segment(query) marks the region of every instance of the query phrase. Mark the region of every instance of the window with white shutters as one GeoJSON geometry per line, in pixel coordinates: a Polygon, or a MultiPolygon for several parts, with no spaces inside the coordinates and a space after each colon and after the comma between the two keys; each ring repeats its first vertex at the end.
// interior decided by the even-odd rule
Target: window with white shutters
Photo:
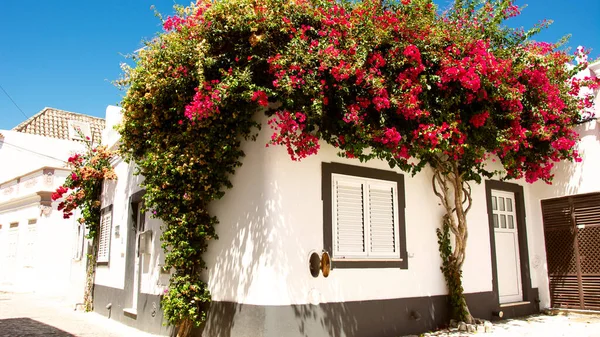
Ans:
{"type": "Polygon", "coordinates": [[[322,163],[323,239],[323,250],[331,254],[331,268],[408,268],[408,254],[406,240],[404,176],[397,172],[336,163],[322,163]]]}
{"type": "Polygon", "coordinates": [[[98,234],[99,241],[97,263],[108,263],[110,258],[110,242],[112,227],[112,207],[110,206],[104,209],[103,209],[101,213],[100,230],[98,234]]]}
{"type": "Polygon", "coordinates": [[[397,182],[371,179],[338,174],[333,174],[333,220],[334,258],[378,258],[399,259],[397,194],[397,182]]]}

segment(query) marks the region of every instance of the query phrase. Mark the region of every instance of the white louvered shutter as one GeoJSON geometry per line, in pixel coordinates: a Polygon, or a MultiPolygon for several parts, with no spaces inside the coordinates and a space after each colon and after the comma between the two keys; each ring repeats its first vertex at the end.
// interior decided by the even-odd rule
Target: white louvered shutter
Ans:
{"type": "Polygon", "coordinates": [[[109,262],[110,237],[111,233],[112,213],[111,211],[106,211],[102,214],[101,219],[99,237],[98,255],[97,262],[109,262]]]}
{"type": "Polygon", "coordinates": [[[368,181],[368,200],[369,246],[369,256],[383,258],[399,258],[398,242],[397,199],[396,183],[380,181],[368,181]]]}
{"type": "Polygon", "coordinates": [[[333,175],[333,218],[334,250],[334,256],[343,257],[363,257],[367,255],[367,251],[365,217],[365,209],[364,190],[366,185],[364,180],[346,176],[333,175]]]}

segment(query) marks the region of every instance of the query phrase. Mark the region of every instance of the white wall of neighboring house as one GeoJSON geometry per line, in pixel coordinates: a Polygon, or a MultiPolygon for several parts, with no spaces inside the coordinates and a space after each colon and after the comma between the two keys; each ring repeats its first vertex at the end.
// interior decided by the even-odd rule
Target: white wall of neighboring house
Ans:
{"type": "Polygon", "coordinates": [[[0,290],[9,291],[33,292],[60,297],[73,304],[82,302],[85,276],[85,259],[77,259],[75,255],[77,240],[74,234],[77,228],[76,216],[64,220],[61,212],[57,210],[58,202],[49,201],[49,195],[62,185],[70,171],[66,166],[66,160],[70,155],[83,149],[83,144],[70,141],[11,131],[0,130],[0,147],[0,226],[0,290]],[[17,223],[16,227],[11,229],[9,225],[17,223]],[[30,220],[35,221],[35,225],[29,225],[30,220]]]}
{"type": "Polygon", "coordinates": [[[69,219],[63,219],[62,212],[57,210],[58,202],[40,203],[43,194],[45,198],[63,184],[69,171],[65,169],[45,169],[53,173],[44,174],[44,168],[24,176],[0,185],[0,223],[2,227],[0,233],[0,289],[7,291],[33,292],[62,297],[73,304],[80,302],[83,294],[83,285],[85,262],[74,258],[78,242],[74,235],[77,227],[76,216],[69,219]],[[12,228],[11,224],[17,226],[12,228]]]}
{"type": "MultiPolygon", "coordinates": [[[[118,177],[116,181],[108,181],[104,183],[102,199],[102,209],[112,205],[113,215],[110,246],[110,259],[108,263],[99,265],[97,269],[95,283],[100,285],[118,289],[124,289],[126,280],[125,279],[128,235],[137,235],[127,229],[130,213],[129,196],[141,190],[140,184],[143,177],[132,175],[133,169],[131,165],[119,159],[115,162],[114,169],[118,177]]],[[[141,280],[140,289],[142,293],[159,295],[164,291],[168,282],[168,274],[161,273],[160,269],[164,262],[164,255],[160,244],[161,226],[162,222],[157,219],[153,219],[147,211],[145,214],[146,228],[152,231],[151,240],[151,247],[146,254],[141,254],[141,280]]]]}
{"type": "Polygon", "coordinates": [[[84,149],[83,144],[71,141],[46,137],[38,135],[28,134],[15,131],[0,130],[0,132],[4,137],[0,139],[0,165],[3,167],[0,171],[0,183],[17,177],[45,166],[52,167],[64,167],[67,158],[75,152],[79,152],[84,149]]]}
{"type": "MultiPolygon", "coordinates": [[[[130,208],[129,197],[142,189],[140,185],[144,177],[133,175],[133,165],[126,162],[120,158],[113,161],[113,167],[118,179],[114,181],[106,181],[103,186],[102,201],[102,209],[112,205],[112,226],[110,238],[110,259],[108,263],[99,265],[96,271],[95,284],[117,289],[125,289],[125,282],[133,281],[125,279],[127,255],[127,243],[130,235],[138,235],[127,229],[130,218],[130,208]]],[[[150,247],[145,254],[140,254],[140,293],[158,295],[163,293],[167,286],[169,277],[169,273],[160,273],[164,262],[164,254],[160,244],[161,226],[162,222],[157,219],[153,219],[147,211],[145,215],[145,228],[151,231],[150,247]]],[[[103,134],[104,144],[113,149],[118,145],[119,135],[113,127],[119,123],[121,118],[120,108],[113,106],[108,106],[106,113],[106,128],[103,134]]]]}
{"type": "Polygon", "coordinates": [[[125,266],[128,234],[127,223],[129,214],[128,201],[129,196],[141,189],[137,184],[137,180],[133,181],[129,181],[132,177],[130,170],[130,165],[120,159],[113,168],[118,178],[116,181],[106,181],[103,185],[102,204],[102,208],[112,205],[112,226],[110,238],[110,242],[109,261],[107,265],[98,265],[96,272],[95,284],[98,284],[120,289],[124,289],[125,266]]]}

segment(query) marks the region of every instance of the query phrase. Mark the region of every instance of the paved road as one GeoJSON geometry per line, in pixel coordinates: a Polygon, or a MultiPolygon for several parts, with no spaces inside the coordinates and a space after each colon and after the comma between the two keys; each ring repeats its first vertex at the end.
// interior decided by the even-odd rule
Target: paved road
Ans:
{"type": "Polygon", "coordinates": [[[34,294],[16,294],[0,292],[0,337],[125,337],[158,337],[154,335],[143,333],[94,313],[76,312],[67,304],[56,299],[35,296],[34,294]]]}
{"type": "MultiPolygon", "coordinates": [[[[155,335],[143,333],[114,321],[93,313],[76,312],[66,304],[60,302],[56,299],[40,298],[32,294],[13,294],[0,292],[0,337],[127,337],[159,337],[155,335]]],[[[590,315],[570,314],[553,316],[538,315],[523,319],[511,320],[493,324],[493,332],[488,334],[468,334],[455,331],[439,331],[424,335],[435,337],[465,337],[469,336],[492,337],[511,337],[515,336],[534,337],[600,337],[600,315],[590,315]]]]}

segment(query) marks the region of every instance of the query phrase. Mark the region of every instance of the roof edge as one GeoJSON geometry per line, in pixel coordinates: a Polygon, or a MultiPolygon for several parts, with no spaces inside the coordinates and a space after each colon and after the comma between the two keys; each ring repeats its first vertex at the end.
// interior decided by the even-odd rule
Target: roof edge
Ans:
{"type": "Polygon", "coordinates": [[[30,117],[16,126],[11,129],[11,130],[15,131],[19,128],[24,126],[32,121],[36,118],[44,113],[49,110],[54,110],[71,114],[82,116],[99,120],[105,120],[104,118],[100,117],[93,116],[85,114],[61,109],[50,107],[44,107],[44,108],[34,115],[30,117]]]}

